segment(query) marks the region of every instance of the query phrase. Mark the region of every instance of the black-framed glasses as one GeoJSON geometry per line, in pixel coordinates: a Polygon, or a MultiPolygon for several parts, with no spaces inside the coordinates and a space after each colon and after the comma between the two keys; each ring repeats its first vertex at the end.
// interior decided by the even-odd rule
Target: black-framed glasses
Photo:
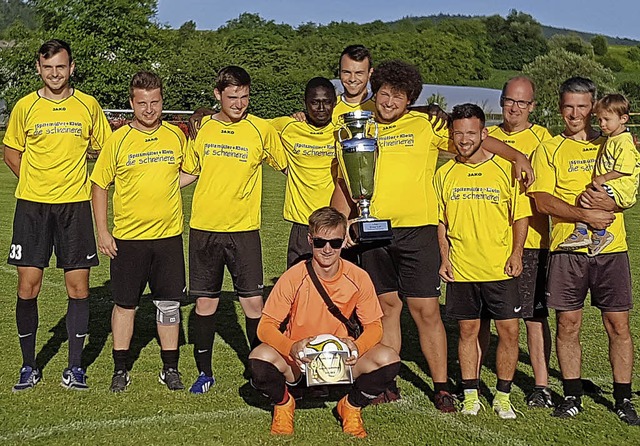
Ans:
{"type": "Polygon", "coordinates": [[[504,107],[510,107],[516,104],[516,106],[520,109],[525,109],[532,104],[533,104],[533,101],[515,100],[514,99],[503,96],[501,98],[501,105],[504,107]]]}
{"type": "Polygon", "coordinates": [[[330,239],[326,239],[318,237],[313,237],[312,240],[314,248],[319,249],[324,248],[328,242],[332,249],[338,249],[342,247],[344,240],[340,238],[330,239]]]}

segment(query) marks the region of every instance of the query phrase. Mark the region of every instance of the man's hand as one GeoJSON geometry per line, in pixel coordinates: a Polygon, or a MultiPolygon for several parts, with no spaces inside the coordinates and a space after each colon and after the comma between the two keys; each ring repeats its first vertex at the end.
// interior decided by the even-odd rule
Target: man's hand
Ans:
{"type": "Polygon", "coordinates": [[[449,115],[436,103],[431,103],[426,106],[426,112],[428,115],[434,129],[438,131],[444,128],[448,125],[449,115]]]}
{"type": "Polygon", "coordinates": [[[591,186],[587,187],[585,191],[578,197],[578,204],[585,209],[596,209],[614,212],[618,210],[618,207],[615,202],[607,193],[601,185],[594,181],[591,186]]]}
{"type": "Polygon", "coordinates": [[[612,224],[615,219],[614,213],[610,211],[606,211],[598,209],[592,209],[590,210],[584,210],[585,214],[584,222],[594,229],[599,230],[605,229],[612,224]]]}
{"type": "Polygon", "coordinates": [[[345,361],[345,365],[349,366],[353,366],[357,363],[359,356],[358,348],[354,342],[349,338],[339,338],[342,342],[346,344],[349,350],[349,355],[345,361]]]}
{"type": "Polygon", "coordinates": [[[523,182],[524,187],[528,187],[532,184],[535,179],[535,175],[531,164],[528,158],[524,155],[519,155],[516,159],[514,166],[516,179],[523,182]]]}
{"type": "Polygon", "coordinates": [[[517,277],[523,272],[522,254],[512,253],[508,259],[505,265],[505,269],[504,270],[505,274],[511,277],[517,277]]]}
{"type": "Polygon", "coordinates": [[[311,336],[298,341],[293,344],[290,350],[290,357],[294,359],[299,368],[304,368],[301,366],[312,361],[308,358],[307,358],[304,352],[304,349],[309,342],[316,338],[315,336],[311,336]]]}
{"type": "Polygon", "coordinates": [[[105,230],[105,232],[98,232],[97,242],[98,248],[101,253],[107,256],[111,259],[114,259],[117,255],[118,249],[115,240],[109,232],[105,230]]]}
{"type": "Polygon", "coordinates": [[[453,273],[453,268],[451,263],[448,258],[441,258],[441,264],[439,270],[439,275],[442,280],[447,283],[455,281],[453,273]]]}
{"type": "Polygon", "coordinates": [[[292,114],[291,117],[292,118],[299,122],[306,122],[306,114],[303,112],[299,111],[292,114]]]}
{"type": "Polygon", "coordinates": [[[349,248],[351,248],[357,245],[357,244],[351,237],[350,231],[351,225],[358,219],[352,219],[347,221],[347,229],[345,237],[342,248],[344,249],[349,248]]]}
{"type": "Polygon", "coordinates": [[[195,139],[200,128],[200,124],[204,116],[212,114],[215,112],[214,110],[202,107],[194,111],[194,112],[190,117],[188,121],[188,135],[190,139],[195,139]]]}

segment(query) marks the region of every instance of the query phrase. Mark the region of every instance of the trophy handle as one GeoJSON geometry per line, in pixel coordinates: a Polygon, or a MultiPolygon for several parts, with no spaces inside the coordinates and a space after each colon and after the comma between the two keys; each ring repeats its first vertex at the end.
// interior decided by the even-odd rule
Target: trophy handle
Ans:
{"type": "MultiPolygon", "coordinates": [[[[351,139],[352,137],[351,130],[350,132],[349,128],[343,125],[344,126],[340,127],[337,134],[339,142],[341,143],[345,140],[351,139]],[[348,136],[348,138],[343,138],[342,136],[342,132],[345,131],[348,136]]],[[[377,134],[377,129],[376,132],[377,134]]]]}
{"type": "Polygon", "coordinates": [[[378,137],[378,133],[379,129],[378,124],[373,117],[369,119],[368,122],[369,125],[373,125],[374,129],[374,132],[373,139],[377,139],[378,137]]]}

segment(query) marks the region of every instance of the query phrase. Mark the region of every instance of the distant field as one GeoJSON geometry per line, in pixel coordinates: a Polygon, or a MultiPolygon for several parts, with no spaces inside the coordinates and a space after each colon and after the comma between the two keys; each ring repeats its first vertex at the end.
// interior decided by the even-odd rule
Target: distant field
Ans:
{"type": "MultiPolygon", "coordinates": [[[[14,268],[0,264],[0,337],[3,341],[3,366],[0,370],[0,444],[61,445],[225,444],[231,445],[284,444],[326,445],[331,444],[413,445],[542,445],[546,444],[625,445],[640,444],[640,429],[625,427],[610,410],[612,386],[606,352],[607,340],[601,325],[599,313],[590,307],[586,310],[583,334],[584,358],[583,375],[604,390],[603,396],[584,398],[585,412],[574,420],[564,421],[551,418],[548,411],[528,411],[522,399],[534,383],[522,334],[520,357],[512,402],[525,414],[512,422],[499,421],[485,400],[486,410],[476,418],[440,414],[430,401],[432,386],[410,316],[404,315],[403,365],[399,381],[403,396],[402,402],[365,409],[364,417],[370,436],[365,441],[344,437],[330,410],[342,393],[334,391],[328,401],[304,401],[296,413],[296,435],[291,439],[269,436],[270,413],[265,401],[251,389],[243,376],[248,350],[243,331],[244,318],[228,282],[219,310],[214,365],[217,384],[208,394],[196,397],[184,392],[171,393],[156,381],[160,367],[159,348],[155,338],[153,310],[147,302],[139,310],[132,349],[134,359],[131,387],[122,394],[113,394],[108,391],[112,370],[109,319],[111,308],[108,286],[108,261],[101,257],[102,264],[92,271],[90,337],[84,353],[91,389],[84,393],[69,392],[59,387],[60,374],[66,363],[67,349],[64,317],[66,302],[61,272],[51,269],[47,270],[40,300],[40,327],[37,346],[39,363],[44,366],[44,382],[31,392],[15,395],[9,390],[17,379],[20,357],[14,319],[16,274],[14,268]]],[[[284,269],[286,243],[289,227],[281,218],[283,176],[266,167],[262,235],[265,271],[265,285],[270,286],[284,269]]],[[[9,246],[14,203],[13,192],[16,181],[6,168],[1,168],[0,176],[0,253],[9,246]]],[[[182,308],[184,320],[180,367],[187,386],[196,378],[189,322],[194,306],[190,303],[182,308]]],[[[639,210],[628,212],[632,264],[637,294],[640,262],[639,210]]],[[[452,378],[457,379],[459,370],[456,360],[456,328],[447,321],[449,337],[449,364],[452,378]]],[[[482,372],[483,381],[492,389],[495,385],[492,358],[482,372]]],[[[640,316],[635,309],[632,314],[634,342],[640,347],[640,316]]],[[[558,365],[554,357],[552,364],[552,390],[560,391],[558,365]]],[[[185,190],[185,208],[189,215],[192,187],[185,190]]],[[[639,366],[637,358],[634,391],[640,388],[639,366]]]]}

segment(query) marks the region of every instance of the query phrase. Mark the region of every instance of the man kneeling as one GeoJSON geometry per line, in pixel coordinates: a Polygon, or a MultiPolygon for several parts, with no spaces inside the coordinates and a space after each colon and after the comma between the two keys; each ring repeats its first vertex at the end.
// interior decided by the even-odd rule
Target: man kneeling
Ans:
{"type": "Polygon", "coordinates": [[[287,388],[287,384],[300,381],[303,365],[311,361],[304,354],[304,347],[319,334],[332,334],[347,345],[351,353],[345,361],[346,365],[351,366],[354,383],[349,393],[338,402],[336,410],[344,432],[359,437],[366,437],[360,410],[389,387],[399,371],[400,359],[394,350],[379,343],[382,337],[381,310],[372,282],[365,271],[339,257],[347,229],[347,219],[334,208],[324,207],[312,213],[309,219],[309,242],[314,249],[310,265],[333,302],[343,315],[348,318],[354,310],[362,326],[362,334],[355,340],[349,337],[345,324],[331,313],[310,276],[305,261],[294,265],[281,276],[267,299],[258,328],[258,336],[264,342],[251,352],[250,359],[253,386],[267,396],[275,404],[271,429],[272,434],[292,434],[295,403],[287,388]],[[278,327],[288,318],[284,334],[278,327]]]}

